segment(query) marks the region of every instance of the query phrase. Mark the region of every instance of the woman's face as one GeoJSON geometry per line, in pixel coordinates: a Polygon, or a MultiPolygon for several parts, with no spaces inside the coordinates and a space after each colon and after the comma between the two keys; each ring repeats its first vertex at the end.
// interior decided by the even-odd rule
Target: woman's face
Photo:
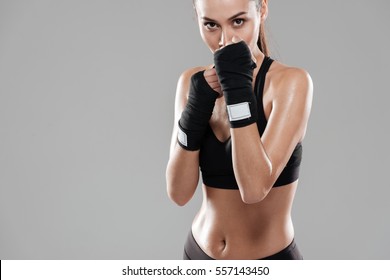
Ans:
{"type": "Polygon", "coordinates": [[[259,34],[261,17],[260,16],[260,9],[257,10],[256,1],[246,0],[196,0],[195,5],[201,37],[206,44],[213,53],[222,47],[232,42],[233,35],[234,36],[238,37],[246,42],[254,55],[258,54],[260,51],[257,45],[257,42],[259,34]]]}

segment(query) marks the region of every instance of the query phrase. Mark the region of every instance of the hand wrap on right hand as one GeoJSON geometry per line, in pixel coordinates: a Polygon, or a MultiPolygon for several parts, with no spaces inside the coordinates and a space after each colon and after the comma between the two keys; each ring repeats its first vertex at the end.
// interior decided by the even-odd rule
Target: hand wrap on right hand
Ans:
{"type": "Polygon", "coordinates": [[[178,137],[178,144],[186,150],[195,151],[200,149],[202,139],[204,135],[213,110],[218,93],[211,88],[205,79],[204,75],[204,71],[199,71],[192,76],[190,86],[188,100],[187,104],[178,123],[179,128],[178,137]]]}

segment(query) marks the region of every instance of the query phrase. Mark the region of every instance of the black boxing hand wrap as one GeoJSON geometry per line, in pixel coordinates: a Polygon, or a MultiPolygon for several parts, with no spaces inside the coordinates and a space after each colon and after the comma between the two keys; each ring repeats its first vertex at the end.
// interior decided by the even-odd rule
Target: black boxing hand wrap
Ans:
{"type": "Polygon", "coordinates": [[[227,110],[231,127],[234,128],[246,126],[256,122],[258,117],[257,112],[257,105],[255,96],[252,89],[253,74],[253,70],[256,66],[252,59],[251,53],[249,48],[244,41],[240,41],[240,42],[229,45],[219,50],[214,53],[214,61],[216,70],[225,99],[227,106],[227,110]]]}
{"type": "Polygon", "coordinates": [[[191,78],[188,100],[187,104],[178,123],[179,127],[179,131],[177,137],[179,145],[186,150],[195,151],[200,149],[202,139],[204,135],[213,110],[218,93],[211,88],[205,79],[203,70],[194,74],[191,78]]]}

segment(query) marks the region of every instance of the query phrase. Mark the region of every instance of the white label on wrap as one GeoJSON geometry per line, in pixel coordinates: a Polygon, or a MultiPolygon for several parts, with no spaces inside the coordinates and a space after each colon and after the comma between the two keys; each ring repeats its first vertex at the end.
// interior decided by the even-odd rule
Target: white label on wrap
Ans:
{"type": "Polygon", "coordinates": [[[185,132],[181,130],[180,126],[179,128],[178,135],[178,141],[183,145],[187,147],[187,136],[185,132]]]}
{"type": "Polygon", "coordinates": [[[235,121],[245,119],[251,117],[251,114],[249,104],[248,102],[245,102],[236,104],[228,105],[227,104],[227,109],[230,121],[235,121]]]}

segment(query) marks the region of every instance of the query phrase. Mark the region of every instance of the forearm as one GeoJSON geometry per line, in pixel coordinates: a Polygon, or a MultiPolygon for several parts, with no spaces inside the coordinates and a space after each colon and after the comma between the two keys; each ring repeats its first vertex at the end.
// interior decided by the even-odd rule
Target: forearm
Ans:
{"type": "Polygon", "coordinates": [[[232,150],[233,168],[243,201],[247,203],[254,203],[260,201],[266,197],[272,186],[273,179],[272,176],[272,164],[261,141],[258,131],[256,123],[244,127],[231,129],[232,143],[232,150]]]}
{"type": "Polygon", "coordinates": [[[257,126],[258,113],[257,112],[257,101],[253,92],[253,70],[256,66],[252,59],[250,49],[243,40],[238,43],[229,45],[215,52],[214,59],[216,69],[226,102],[227,110],[231,128],[230,130],[232,138],[232,156],[234,173],[241,193],[242,200],[247,203],[254,203],[262,200],[269,193],[271,182],[272,166],[260,138],[257,126]]]}
{"type": "Polygon", "coordinates": [[[179,101],[176,112],[180,112],[175,120],[170,152],[170,158],[167,167],[166,173],[167,191],[170,198],[179,205],[185,205],[192,197],[199,182],[199,153],[203,138],[207,128],[217,98],[219,94],[210,87],[205,77],[205,70],[197,72],[191,76],[188,97],[185,106],[179,101]],[[185,108],[181,111],[181,105],[185,108]]]}
{"type": "Polygon", "coordinates": [[[172,148],[166,170],[166,175],[167,191],[168,195],[172,201],[181,206],[185,205],[192,197],[195,191],[199,181],[199,151],[187,151],[181,147],[176,143],[172,148]]]}

